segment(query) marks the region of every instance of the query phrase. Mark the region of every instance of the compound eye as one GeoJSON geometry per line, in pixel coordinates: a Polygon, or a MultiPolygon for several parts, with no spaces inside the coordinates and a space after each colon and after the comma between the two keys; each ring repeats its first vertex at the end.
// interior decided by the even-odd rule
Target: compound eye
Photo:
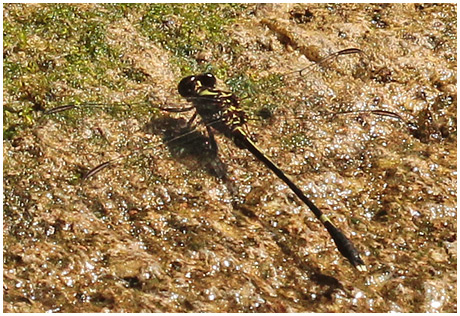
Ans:
{"type": "Polygon", "coordinates": [[[202,86],[206,88],[214,88],[214,87],[216,83],[216,78],[213,74],[209,73],[205,73],[198,76],[197,75],[197,80],[201,82],[202,86]]]}
{"type": "Polygon", "coordinates": [[[181,80],[178,86],[178,90],[181,96],[184,97],[190,97],[195,95],[195,88],[197,80],[197,76],[192,75],[184,78],[181,80]]]}

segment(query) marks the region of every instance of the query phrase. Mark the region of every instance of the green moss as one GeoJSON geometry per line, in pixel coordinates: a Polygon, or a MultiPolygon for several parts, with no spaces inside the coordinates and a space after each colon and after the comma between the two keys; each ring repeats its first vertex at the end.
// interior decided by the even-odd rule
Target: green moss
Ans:
{"type": "Polygon", "coordinates": [[[243,10],[245,6],[233,4],[224,5],[212,4],[171,4],[169,5],[153,5],[149,6],[142,18],[139,26],[143,33],[153,41],[160,44],[173,55],[173,62],[180,67],[184,75],[201,71],[210,71],[210,65],[199,65],[194,57],[198,53],[204,50],[219,51],[211,49],[228,40],[223,28],[234,22],[239,13],[243,10]]]}
{"type": "MultiPolygon", "coordinates": [[[[80,6],[61,4],[56,5],[8,5],[8,15],[5,19],[4,27],[5,32],[4,49],[5,53],[4,66],[4,88],[11,97],[24,102],[10,105],[17,113],[8,117],[4,124],[9,131],[11,125],[22,125],[29,126],[34,123],[31,113],[48,107],[50,103],[55,102],[60,103],[64,101],[74,102],[78,100],[60,100],[54,84],[59,81],[65,82],[72,88],[83,89],[89,85],[105,85],[112,88],[118,84],[112,80],[104,80],[106,70],[120,65],[118,58],[119,53],[106,43],[106,27],[117,15],[96,10],[81,10],[80,6]]],[[[123,87],[119,83],[118,88],[123,87]]]]}
{"type": "Polygon", "coordinates": [[[211,71],[221,66],[207,64],[199,65],[193,56],[205,47],[212,51],[225,40],[224,27],[230,24],[244,7],[240,5],[214,5],[210,4],[196,5],[102,5],[85,9],[80,5],[57,4],[49,5],[31,5],[12,4],[4,6],[9,10],[4,20],[4,89],[12,98],[24,102],[9,104],[9,114],[5,115],[4,128],[5,135],[10,138],[25,126],[32,126],[38,110],[49,108],[53,104],[78,103],[106,99],[103,95],[70,96],[64,99],[60,95],[56,82],[62,82],[68,85],[70,89],[86,90],[90,87],[104,87],[114,91],[123,91],[127,81],[141,82],[146,79],[145,74],[133,68],[120,58],[121,52],[107,41],[107,27],[113,22],[127,17],[133,14],[141,14],[141,19],[137,25],[142,33],[154,42],[171,52],[172,62],[178,64],[185,74],[200,70],[211,71]],[[123,75],[116,77],[108,74],[110,69],[123,75]]]}

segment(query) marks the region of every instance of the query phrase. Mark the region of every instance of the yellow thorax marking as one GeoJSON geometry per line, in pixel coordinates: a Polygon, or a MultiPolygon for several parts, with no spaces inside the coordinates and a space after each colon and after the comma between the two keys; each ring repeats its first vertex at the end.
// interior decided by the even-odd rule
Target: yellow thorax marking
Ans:
{"type": "MultiPolygon", "coordinates": [[[[232,93],[220,91],[212,91],[208,89],[204,89],[200,91],[197,93],[201,96],[214,96],[219,95],[225,98],[225,97],[229,97],[233,94],[232,93]]],[[[202,86],[200,85],[201,86],[197,88],[199,88],[202,86]]]]}

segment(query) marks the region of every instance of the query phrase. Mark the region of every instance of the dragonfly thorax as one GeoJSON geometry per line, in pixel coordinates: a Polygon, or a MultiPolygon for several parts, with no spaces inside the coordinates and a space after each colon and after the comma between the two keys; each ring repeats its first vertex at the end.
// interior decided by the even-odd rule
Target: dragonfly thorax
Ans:
{"type": "Polygon", "coordinates": [[[245,125],[247,121],[247,116],[245,112],[239,108],[239,99],[233,93],[215,89],[216,80],[215,76],[209,73],[199,75],[189,76],[181,80],[178,86],[179,93],[194,105],[195,109],[202,119],[203,123],[212,127],[225,135],[230,136],[231,132],[236,128],[245,125]]]}

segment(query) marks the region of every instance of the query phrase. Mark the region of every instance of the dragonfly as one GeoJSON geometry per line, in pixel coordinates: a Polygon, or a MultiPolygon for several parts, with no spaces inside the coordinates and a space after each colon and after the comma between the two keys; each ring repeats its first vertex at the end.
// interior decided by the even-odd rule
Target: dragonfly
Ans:
{"type": "MultiPolygon", "coordinates": [[[[195,111],[187,123],[190,131],[166,141],[171,143],[193,132],[192,126],[198,117],[206,128],[210,149],[217,154],[218,146],[213,133],[217,132],[232,140],[237,147],[248,151],[288,186],[294,193],[311,211],[324,227],[332,238],[338,250],[350,263],[356,269],[361,272],[367,271],[366,266],[353,242],[337,227],[333,223],[331,219],[323,213],[289,177],[283,172],[281,168],[259,149],[248,130],[248,115],[240,106],[240,99],[233,93],[216,88],[217,78],[209,72],[196,75],[191,75],[184,78],[178,83],[178,93],[191,105],[181,108],[173,108],[161,106],[156,107],[161,110],[168,112],[179,113],[195,111]]],[[[88,179],[104,169],[129,156],[125,155],[107,161],[93,168],[82,177],[88,179]]],[[[350,54],[362,54],[362,50],[355,48],[349,48],[330,54],[311,66],[327,62],[339,56],[350,54]]],[[[96,106],[101,104],[93,103],[91,104],[74,104],[59,106],[44,112],[48,115],[77,108],[81,106],[96,106]]],[[[397,114],[381,110],[367,111],[373,114],[386,116],[401,119],[397,114]]],[[[302,77],[312,66],[284,74],[289,75],[297,73],[302,77]]],[[[345,115],[351,112],[344,112],[345,115]]]]}

